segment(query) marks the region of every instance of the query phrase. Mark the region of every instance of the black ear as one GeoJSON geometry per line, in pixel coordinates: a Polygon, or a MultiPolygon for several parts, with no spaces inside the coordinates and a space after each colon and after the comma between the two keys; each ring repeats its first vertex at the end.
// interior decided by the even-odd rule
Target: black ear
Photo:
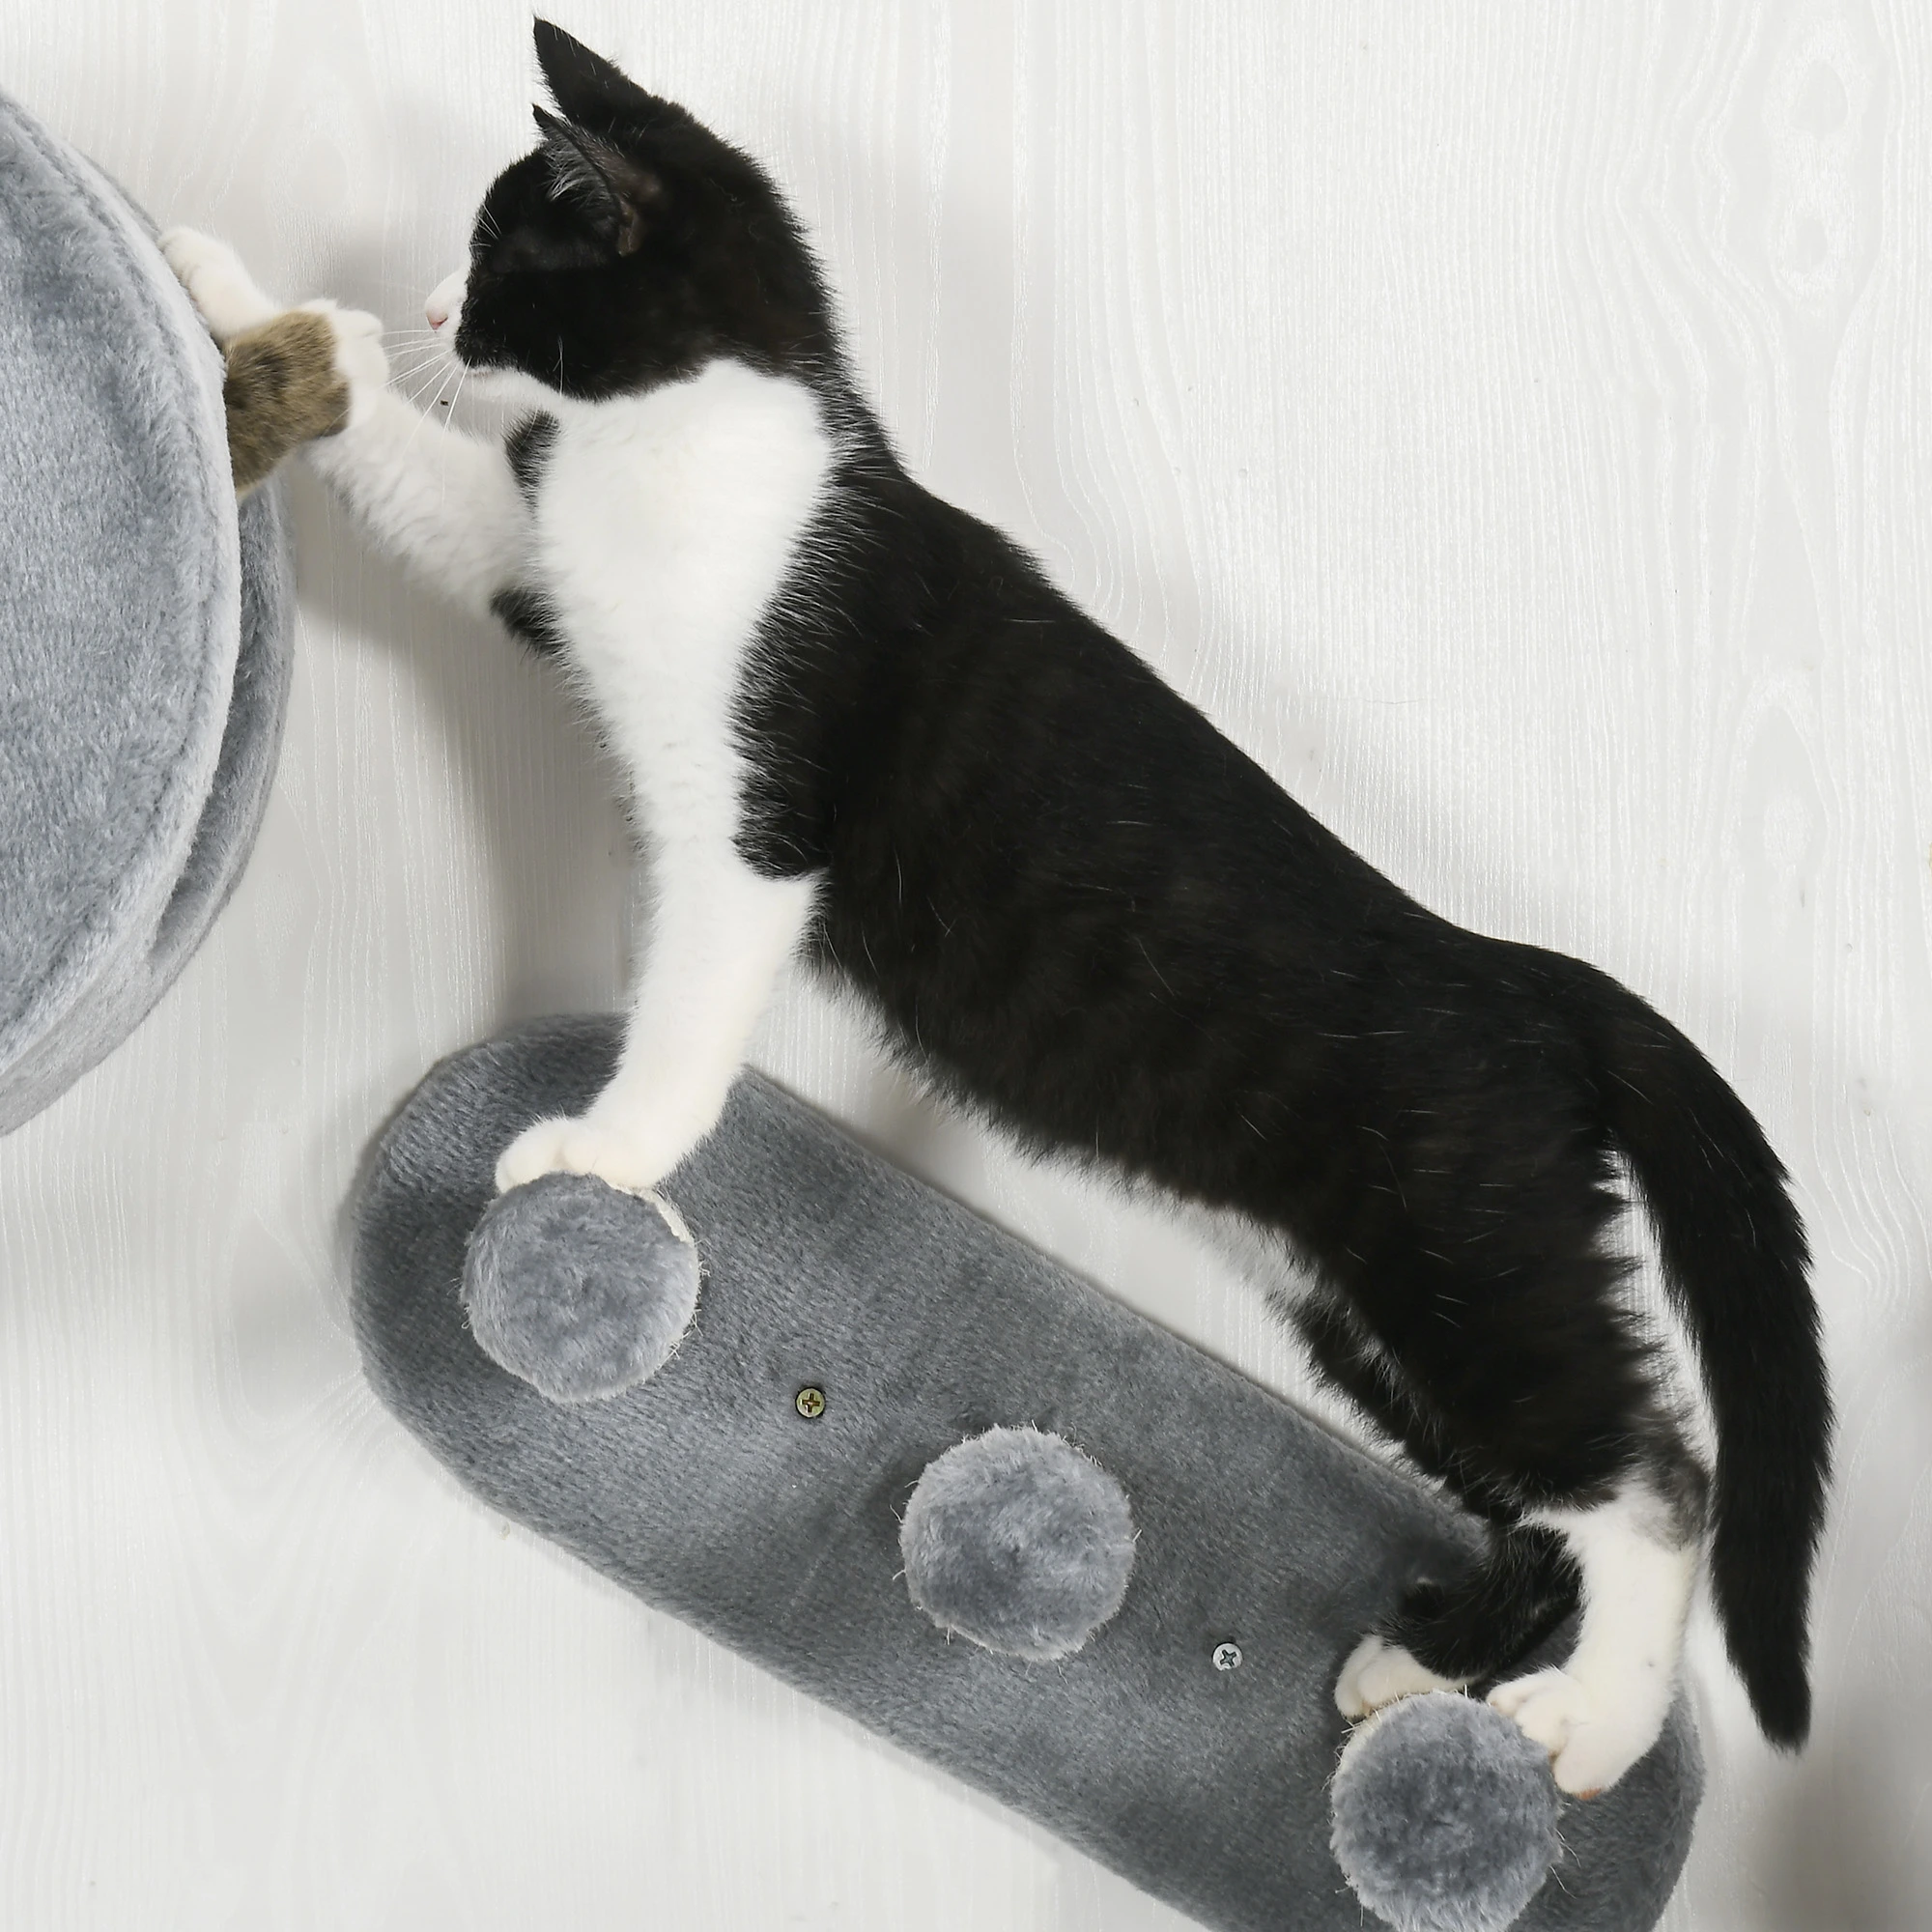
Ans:
{"type": "Polygon", "coordinates": [[[533,30],[535,49],[544,79],[565,119],[581,126],[608,128],[616,119],[652,103],[652,98],[632,83],[616,67],[549,21],[536,19],[533,30]]]}
{"type": "Polygon", "coordinates": [[[531,111],[542,134],[554,198],[575,201],[619,255],[631,255],[640,246],[651,218],[667,196],[661,176],[608,144],[555,117],[539,105],[531,111]]]}

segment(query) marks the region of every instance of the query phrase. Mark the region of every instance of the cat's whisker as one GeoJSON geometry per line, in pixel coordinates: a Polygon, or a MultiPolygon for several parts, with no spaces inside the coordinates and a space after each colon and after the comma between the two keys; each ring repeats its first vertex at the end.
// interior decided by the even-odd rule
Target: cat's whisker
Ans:
{"type": "Polygon", "coordinates": [[[412,404],[421,405],[422,398],[433,389],[440,390],[448,381],[452,372],[461,366],[445,360],[440,360],[416,369],[407,380],[416,385],[409,391],[408,398],[412,404]]]}
{"type": "Polygon", "coordinates": [[[424,423],[428,421],[441,396],[442,388],[446,386],[454,374],[460,382],[461,365],[452,364],[445,369],[429,405],[418,417],[403,446],[403,453],[406,457],[413,448],[422,432],[424,423]]]}
{"type": "Polygon", "coordinates": [[[411,384],[434,371],[439,371],[446,365],[446,359],[439,355],[423,355],[407,363],[391,365],[393,379],[400,384],[411,384]]]}
{"type": "Polygon", "coordinates": [[[420,410],[429,406],[427,399],[437,388],[443,378],[442,372],[431,372],[412,383],[412,386],[403,391],[406,400],[412,408],[420,410]]]}
{"type": "Polygon", "coordinates": [[[447,377],[447,368],[438,365],[431,365],[413,372],[403,386],[406,398],[412,406],[421,407],[424,399],[447,377]]]}
{"type": "MultiPolygon", "coordinates": [[[[423,430],[423,424],[431,415],[437,407],[437,398],[442,394],[440,384],[436,394],[423,404],[419,404],[415,425],[410,432],[410,442],[414,442],[423,430]]],[[[448,381],[448,377],[444,377],[444,381],[448,381]]]]}

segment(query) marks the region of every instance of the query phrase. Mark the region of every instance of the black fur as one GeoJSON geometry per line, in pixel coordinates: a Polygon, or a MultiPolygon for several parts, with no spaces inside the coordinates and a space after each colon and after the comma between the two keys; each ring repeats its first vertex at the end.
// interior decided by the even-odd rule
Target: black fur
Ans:
{"type": "Polygon", "coordinates": [[[1553,1537],[1518,1521],[1536,1505],[1587,1505],[1644,1472],[1695,1534],[1705,1491],[1619,1292],[1627,1264],[1606,1247],[1621,1153],[1658,1224],[1666,1269],[1702,1360],[1718,1426],[1712,1572],[1732,1652],[1769,1736],[1795,1745],[1807,1727],[1805,1593],[1822,1514],[1831,1421],[1804,1236],[1777,1162],[1747,1111],[1689,1041],[1635,996],[1577,960],[1462,930],[1422,908],[1339,842],[1000,534],[932,497],[905,473],[845,371],[829,298],[795,222],[760,168],[553,28],[537,27],[538,54],[563,119],[492,187],[479,219],[458,352],[593,399],[646,388],[730,355],[810,384],[847,451],[802,563],[768,617],[739,724],[753,781],[740,838],[768,873],[822,876],[820,955],[877,1003],[908,1053],[1031,1145],[1086,1155],[1267,1229],[1321,1284],[1299,1319],[1325,1372],[1495,1529],[1492,1559],[1470,1577],[1416,1592],[1389,1631],[1445,1675],[1501,1671],[1574,1605],[1577,1574],[1553,1537]]]}
{"type": "Polygon", "coordinates": [[[563,648],[566,640],[556,620],[551,599],[539,589],[518,583],[496,591],[489,602],[491,611],[506,628],[537,656],[551,656],[563,648]]]}
{"type": "Polygon", "coordinates": [[[537,23],[538,55],[564,120],[536,111],[545,145],[504,171],[486,193],[475,228],[456,353],[469,366],[521,368],[569,396],[592,401],[689,376],[719,355],[734,355],[767,370],[835,363],[838,343],[823,284],[794,221],[756,163],[710,134],[682,108],[645,94],[559,30],[537,23]]]}
{"type": "Polygon", "coordinates": [[[538,412],[525,417],[512,426],[505,439],[506,456],[514,478],[526,502],[534,503],[544,466],[556,434],[557,425],[554,417],[538,412]]]}

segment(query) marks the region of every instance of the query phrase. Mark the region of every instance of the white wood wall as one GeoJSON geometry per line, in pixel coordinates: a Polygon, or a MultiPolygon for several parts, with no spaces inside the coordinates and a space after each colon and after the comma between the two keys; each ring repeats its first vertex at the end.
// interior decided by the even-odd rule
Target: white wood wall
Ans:
{"type": "MultiPolygon", "coordinates": [[[[1932,1923],[1932,1317],[1925,1200],[1932,1154],[1932,7],[1924,0],[1592,0],[1587,6],[1391,0],[556,0],[562,21],[770,160],[810,221],[846,300],[861,367],[916,470],[1007,526],[1350,841],[1446,914],[1602,962],[1684,1023],[1756,1108],[1792,1168],[1814,1236],[1844,1431],[1817,1623],[1819,1724],[1797,1763],[1763,1748],[1706,1630],[1696,1652],[1713,1775],[1671,1926],[1904,1929],[1932,1923]]],[[[344,1197],[364,1141],[433,1059],[517,1015],[612,1003],[624,971],[628,861],[602,773],[550,676],[404,583],[299,476],[300,650],[281,776],[253,866],[210,944],[135,1039],[0,1151],[0,1924],[25,1932],[189,1928],[852,1928],[852,1932],[1150,1932],[1180,1922],[1053,1841],[778,1687],[474,1505],[379,1409],[360,1380],[345,1316],[344,1197]]],[[[158,215],[218,229],[285,293],[333,292],[406,327],[461,247],[479,188],[528,138],[527,12],[508,0],[0,0],[0,81],[112,170],[158,215]]],[[[1030,1171],[884,1072],[853,1019],[795,986],[767,1027],[760,1061],[893,1151],[1252,1374],[1293,1391],[1299,1370],[1249,1293],[1189,1237],[1068,1178],[1030,1171]]]]}

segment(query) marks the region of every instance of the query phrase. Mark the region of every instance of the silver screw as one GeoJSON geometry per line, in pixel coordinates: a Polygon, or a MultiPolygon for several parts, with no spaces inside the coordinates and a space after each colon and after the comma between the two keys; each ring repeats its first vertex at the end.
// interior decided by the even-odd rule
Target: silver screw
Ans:
{"type": "Polygon", "coordinates": [[[1211,1662],[1216,1670],[1224,1673],[1233,1671],[1239,1667],[1242,1662],[1242,1652],[1237,1644],[1231,1641],[1218,1644],[1212,1652],[1211,1662]]]}

